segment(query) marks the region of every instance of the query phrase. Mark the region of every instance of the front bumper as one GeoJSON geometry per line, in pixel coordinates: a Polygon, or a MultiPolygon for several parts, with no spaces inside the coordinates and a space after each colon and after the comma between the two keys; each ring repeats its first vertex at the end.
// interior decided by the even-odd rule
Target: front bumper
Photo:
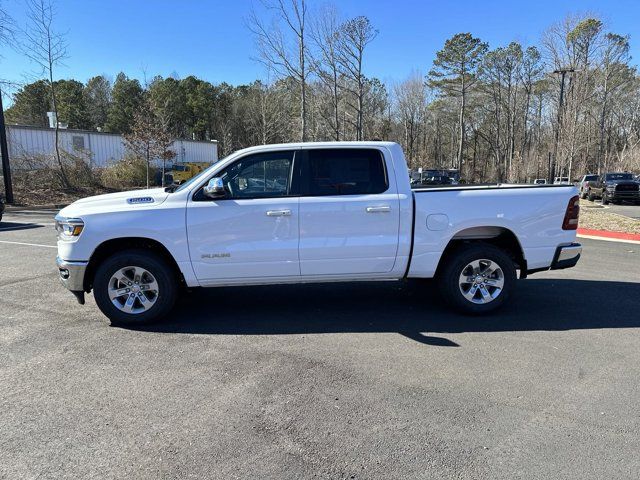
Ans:
{"type": "Polygon", "coordinates": [[[623,201],[640,202],[640,191],[607,191],[607,196],[610,201],[623,201]]]}
{"type": "Polygon", "coordinates": [[[59,276],[62,283],[67,289],[73,292],[84,292],[84,278],[88,263],[84,261],[66,261],[57,256],[56,261],[59,272],[59,276]]]}
{"type": "Polygon", "coordinates": [[[581,255],[582,247],[580,243],[574,243],[567,245],[562,245],[557,247],[550,269],[553,270],[570,268],[576,265],[581,255]]]}

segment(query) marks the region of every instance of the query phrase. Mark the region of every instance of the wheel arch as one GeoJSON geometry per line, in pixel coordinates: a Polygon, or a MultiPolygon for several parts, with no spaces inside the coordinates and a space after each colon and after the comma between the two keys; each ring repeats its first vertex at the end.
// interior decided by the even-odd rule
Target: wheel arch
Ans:
{"type": "Polygon", "coordinates": [[[150,238],[142,237],[119,237],[107,240],[98,245],[90,257],[84,277],[84,289],[87,293],[92,289],[96,271],[101,263],[107,258],[115,253],[127,250],[138,249],[153,252],[165,261],[175,273],[176,277],[181,285],[186,285],[184,277],[174,257],[164,245],[158,241],[150,238]]]}
{"type": "Polygon", "coordinates": [[[480,243],[493,245],[507,253],[513,260],[520,272],[520,278],[526,278],[527,266],[527,262],[521,245],[517,237],[513,231],[503,226],[482,226],[478,227],[472,227],[461,230],[452,237],[445,248],[438,263],[436,274],[446,262],[448,258],[460,248],[466,245],[480,243]]]}

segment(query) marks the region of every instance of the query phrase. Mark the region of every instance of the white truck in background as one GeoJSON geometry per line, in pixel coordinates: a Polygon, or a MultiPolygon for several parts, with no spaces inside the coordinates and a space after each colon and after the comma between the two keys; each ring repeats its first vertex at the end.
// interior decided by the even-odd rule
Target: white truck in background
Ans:
{"type": "Polygon", "coordinates": [[[569,185],[533,185],[445,186],[411,189],[405,158],[399,145],[391,142],[329,142],[268,145],[239,150],[180,186],[102,195],[80,200],[61,210],[55,221],[58,232],[58,267],[62,283],[84,304],[84,294],[92,291],[99,309],[116,325],[154,322],[170,312],[182,288],[310,282],[342,282],[435,277],[446,302],[462,312],[474,314],[490,312],[508,301],[517,280],[537,271],[573,267],[580,257],[581,246],[575,242],[579,210],[577,189],[569,185]]]}

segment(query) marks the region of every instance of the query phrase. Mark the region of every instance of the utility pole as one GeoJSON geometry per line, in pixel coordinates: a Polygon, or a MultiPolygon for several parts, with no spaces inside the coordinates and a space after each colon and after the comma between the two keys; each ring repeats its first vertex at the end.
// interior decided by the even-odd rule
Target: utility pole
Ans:
{"type": "Polygon", "coordinates": [[[2,169],[4,182],[6,201],[7,204],[13,204],[14,201],[11,176],[9,160],[7,140],[3,107],[2,100],[2,92],[0,89],[0,154],[2,158],[2,169]]]}
{"type": "Polygon", "coordinates": [[[557,156],[559,139],[559,135],[562,116],[563,103],[564,89],[565,79],[566,73],[573,72],[576,70],[572,68],[564,68],[560,69],[556,69],[553,73],[557,74],[561,74],[561,81],[559,101],[557,115],[557,122],[556,127],[554,147],[553,156],[552,162],[549,174],[549,180],[552,184],[555,178],[555,173],[557,162],[557,156]]]}

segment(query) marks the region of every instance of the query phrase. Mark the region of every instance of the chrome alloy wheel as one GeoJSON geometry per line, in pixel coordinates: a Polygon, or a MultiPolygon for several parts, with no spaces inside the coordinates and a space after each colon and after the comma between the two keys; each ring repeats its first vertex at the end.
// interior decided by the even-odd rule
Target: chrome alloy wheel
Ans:
{"type": "Polygon", "coordinates": [[[459,288],[464,297],[469,301],[476,304],[486,304],[497,298],[501,293],[504,287],[504,273],[498,264],[488,259],[479,259],[471,262],[464,267],[459,277],[459,288]]]}
{"type": "Polygon", "coordinates": [[[111,277],[108,284],[108,294],[114,306],[123,312],[130,314],[137,314],[142,313],[150,309],[155,303],[158,297],[159,289],[157,281],[150,272],[143,268],[134,266],[127,266],[116,271],[111,277]]]}

